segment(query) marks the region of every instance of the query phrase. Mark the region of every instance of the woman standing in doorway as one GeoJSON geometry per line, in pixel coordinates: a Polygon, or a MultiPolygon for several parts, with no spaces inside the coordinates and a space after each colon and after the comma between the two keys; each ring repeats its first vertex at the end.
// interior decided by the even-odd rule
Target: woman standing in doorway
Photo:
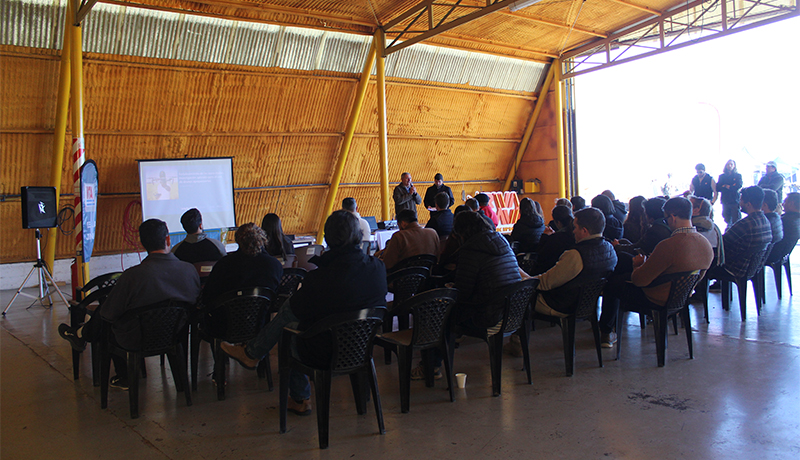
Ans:
{"type": "Polygon", "coordinates": [[[717,189],[721,194],[722,212],[724,220],[728,228],[741,219],[741,212],[739,202],[739,191],[742,186],[742,176],[737,171],[735,160],[730,159],[725,165],[723,174],[720,175],[717,184],[717,189]]]}

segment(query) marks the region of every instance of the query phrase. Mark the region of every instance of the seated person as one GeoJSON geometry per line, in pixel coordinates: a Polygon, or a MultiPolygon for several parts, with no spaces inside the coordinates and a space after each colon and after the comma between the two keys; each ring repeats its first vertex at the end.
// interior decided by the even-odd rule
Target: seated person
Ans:
{"type": "Polygon", "coordinates": [[[775,243],[767,262],[773,264],[782,260],[786,255],[790,254],[797,243],[800,236],[800,193],[792,192],[787,195],[783,203],[784,213],[781,218],[784,234],[783,238],[779,242],[775,243]]]}
{"type": "Polygon", "coordinates": [[[575,213],[573,223],[576,244],[574,248],[564,252],[554,267],[544,273],[534,276],[540,281],[537,290],[538,294],[534,308],[536,312],[550,316],[565,317],[573,313],[577,305],[579,291],[577,287],[588,282],[607,277],[612,273],[617,262],[617,257],[613,247],[602,235],[606,218],[601,211],[593,207],[581,210],[575,213]]]}
{"type": "Polygon", "coordinates": [[[172,247],[171,252],[179,259],[186,262],[192,263],[217,261],[226,255],[226,250],[224,245],[219,241],[213,238],[208,238],[203,231],[202,215],[198,209],[192,208],[184,213],[181,218],[181,223],[187,235],[185,239],[172,247]]]}
{"type": "MultiPolygon", "coordinates": [[[[489,328],[502,321],[504,299],[495,296],[498,289],[522,280],[516,259],[505,237],[491,229],[488,223],[474,212],[462,212],[455,217],[454,231],[451,237],[460,240],[458,262],[456,266],[454,287],[459,290],[458,299],[450,314],[451,324],[474,328],[489,328]]],[[[442,357],[437,348],[431,351],[434,363],[434,378],[439,380],[442,376],[440,369],[442,357]]],[[[411,378],[417,380],[424,379],[424,366],[420,365],[412,370],[411,378]]]]}
{"type": "Polygon", "coordinates": [[[668,300],[672,283],[667,282],[651,287],[647,287],[661,275],[708,269],[713,259],[713,253],[710,243],[696,231],[690,220],[692,205],[686,198],[677,197],[668,200],[664,207],[664,215],[673,235],[658,244],[650,256],[638,255],[632,260],[634,269],[631,275],[631,284],[626,285],[626,294],[631,300],[631,306],[641,305],[644,299],[659,306],[664,306],[668,300]]]}
{"type": "Polygon", "coordinates": [[[424,228],[418,223],[415,211],[406,209],[399,212],[397,216],[399,231],[395,232],[387,243],[385,249],[376,254],[386,265],[387,271],[391,271],[399,262],[409,257],[424,254],[438,255],[439,251],[439,237],[435,230],[424,228]]]}
{"type": "Polygon", "coordinates": [[[549,226],[543,231],[537,251],[537,258],[532,275],[543,273],[555,266],[564,251],[572,249],[575,243],[573,231],[573,214],[571,210],[564,206],[555,206],[551,213],[554,221],[555,228],[549,226]]]}
{"type": "Polygon", "coordinates": [[[489,195],[482,193],[478,193],[475,197],[479,205],[480,211],[482,211],[486,216],[490,218],[493,223],[495,228],[499,223],[499,217],[493,209],[489,206],[490,200],[489,195]]]}
{"type": "Polygon", "coordinates": [[[232,290],[248,287],[266,287],[276,292],[283,274],[283,269],[280,261],[263,251],[268,241],[266,235],[262,229],[253,223],[248,223],[239,227],[235,233],[235,241],[239,246],[238,250],[224,257],[216,263],[209,276],[203,289],[202,297],[204,305],[208,306],[219,296],[232,290]]]}
{"type": "Polygon", "coordinates": [[[477,199],[473,198],[469,198],[471,199],[466,200],[465,205],[469,210],[478,214],[491,225],[492,229],[496,230],[496,225],[490,217],[481,209],[477,199]]]}
{"type": "Polygon", "coordinates": [[[724,259],[723,240],[721,231],[711,218],[712,208],[711,202],[707,199],[693,196],[689,198],[692,204],[692,217],[691,222],[698,232],[708,240],[715,254],[715,259],[719,264],[724,263],[724,259]]]}
{"type": "MultiPolygon", "coordinates": [[[[149,254],[140,264],[126,270],[120,277],[101,307],[97,309],[91,319],[82,326],[73,328],[63,323],[57,328],[61,337],[69,341],[73,349],[81,352],[85,347],[87,342],[93,342],[100,339],[103,320],[110,322],[114,341],[120,346],[127,349],[136,349],[140,347],[139,322],[123,322],[118,321],[126,311],[168,300],[173,300],[194,304],[200,295],[200,281],[197,272],[191,264],[182,261],[169,251],[169,235],[166,223],[157,219],[150,219],[139,225],[139,235],[142,245],[149,254]]],[[[124,358],[114,355],[112,357],[117,375],[109,379],[112,387],[128,389],[127,363],[124,358]]]]}
{"type": "MultiPolygon", "coordinates": [[[[339,210],[331,214],[326,221],[324,229],[329,250],[320,256],[314,257],[309,261],[319,267],[306,275],[300,288],[280,309],[275,317],[260,331],[258,336],[243,345],[235,345],[223,342],[221,346],[226,353],[248,369],[254,369],[260,360],[269,353],[280,338],[284,327],[288,326],[302,331],[330,315],[372,307],[385,306],[387,290],[385,265],[376,258],[365,254],[360,250],[361,234],[357,218],[347,211],[339,210]]],[[[290,392],[289,410],[299,415],[311,414],[310,389],[307,377],[294,371],[290,377],[290,392]]],[[[318,359],[323,359],[327,350],[320,349],[318,359]]],[[[303,352],[303,358],[307,357],[306,353],[314,354],[313,350],[297,350],[303,352]]]]}
{"type": "Polygon", "coordinates": [[[450,196],[445,192],[441,192],[434,197],[435,211],[431,211],[430,218],[425,227],[431,229],[435,230],[441,239],[448,237],[452,233],[454,217],[448,206],[450,202],[450,196]]]}
{"type": "Polygon", "coordinates": [[[520,219],[515,223],[511,235],[511,240],[518,243],[517,250],[518,253],[524,253],[535,252],[545,227],[543,217],[535,211],[534,201],[529,198],[523,198],[520,202],[519,208],[520,212],[520,219]]]}
{"type": "Polygon", "coordinates": [[[626,207],[624,203],[616,199],[616,198],[612,191],[606,190],[600,194],[608,197],[612,202],[614,209],[613,215],[617,218],[617,220],[624,223],[628,212],[626,207]]]}
{"type": "Polygon", "coordinates": [[[778,195],[774,190],[768,189],[764,189],[764,201],[762,205],[762,211],[769,222],[772,236],[771,241],[773,245],[777,243],[783,239],[784,235],[783,227],[781,218],[776,211],[778,206],[778,195]]]}
{"type": "Polygon", "coordinates": [[[291,239],[283,233],[281,221],[278,215],[274,213],[268,213],[262,218],[261,229],[265,232],[268,241],[265,249],[268,254],[278,259],[282,263],[287,261],[287,255],[295,255],[294,247],[291,239]]]}
{"type": "Polygon", "coordinates": [[[723,234],[724,256],[725,263],[711,268],[708,272],[708,279],[732,280],[745,277],[753,264],[760,262],[754,259],[771,243],[772,233],[770,225],[762,210],[764,195],[763,189],[757,186],[751,186],[741,190],[740,207],[748,215],[734,224],[723,234]]]}
{"type": "Polygon", "coordinates": [[[371,241],[371,231],[369,223],[364,219],[360,215],[357,211],[357,204],[355,199],[351,197],[346,197],[342,202],[342,209],[349,212],[353,213],[359,220],[362,238],[361,239],[362,242],[367,242],[371,241]]]}
{"type": "Polygon", "coordinates": [[[573,196],[573,197],[569,199],[572,204],[572,211],[573,213],[586,207],[586,202],[584,198],[580,196],[573,196]]]}
{"type": "Polygon", "coordinates": [[[634,243],[639,241],[648,227],[649,226],[645,212],[644,204],[647,200],[642,196],[635,196],[629,202],[629,213],[623,224],[623,237],[630,242],[634,243]]]}
{"type": "MultiPolygon", "coordinates": [[[[625,244],[618,241],[612,242],[618,252],[626,253],[632,256],[640,252],[649,255],[660,241],[670,236],[671,232],[663,217],[663,206],[667,201],[660,197],[654,197],[646,201],[644,205],[647,218],[648,225],[643,234],[642,238],[637,242],[632,242],[632,244],[625,244]]],[[[626,271],[630,272],[631,268],[626,271]]]]}
{"type": "Polygon", "coordinates": [[[604,195],[599,195],[591,200],[591,206],[598,209],[603,213],[605,220],[605,224],[603,232],[603,236],[609,241],[619,240],[623,234],[623,224],[614,215],[615,209],[611,199],[604,195]]]}

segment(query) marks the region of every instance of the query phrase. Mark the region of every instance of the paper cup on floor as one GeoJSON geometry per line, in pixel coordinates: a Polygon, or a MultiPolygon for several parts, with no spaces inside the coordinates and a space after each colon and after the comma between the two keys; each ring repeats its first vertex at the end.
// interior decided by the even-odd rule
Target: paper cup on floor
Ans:
{"type": "Polygon", "coordinates": [[[457,386],[462,389],[465,388],[467,375],[464,373],[456,373],[455,375],[457,382],[457,386]]]}

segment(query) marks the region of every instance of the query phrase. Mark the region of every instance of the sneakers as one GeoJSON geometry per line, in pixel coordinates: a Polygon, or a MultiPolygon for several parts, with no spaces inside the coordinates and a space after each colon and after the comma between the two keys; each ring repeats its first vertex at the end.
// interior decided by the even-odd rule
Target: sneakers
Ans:
{"type": "Polygon", "coordinates": [[[608,333],[603,333],[601,337],[601,348],[612,348],[617,341],[617,337],[616,333],[612,331],[608,333]]]}
{"type": "Polygon", "coordinates": [[[123,379],[118,376],[115,376],[110,379],[109,384],[111,387],[127,391],[128,389],[129,391],[129,385],[126,379],[123,379]]]}
{"type": "MultiPolygon", "coordinates": [[[[424,367],[421,363],[420,365],[416,367],[411,370],[411,380],[425,380],[425,374],[424,367]]],[[[434,367],[434,380],[438,380],[443,378],[440,367],[434,367]]]]}
{"type": "Polygon", "coordinates": [[[79,352],[85,351],[86,346],[86,340],[78,337],[76,328],[72,328],[65,323],[61,323],[58,327],[58,332],[61,337],[69,342],[73,349],[79,352]]]}
{"type": "Polygon", "coordinates": [[[234,345],[227,342],[222,342],[220,346],[225,353],[244,367],[249,370],[254,370],[258,364],[260,360],[252,358],[248,356],[244,345],[234,345]]]}
{"type": "Polygon", "coordinates": [[[287,407],[288,411],[293,413],[299,416],[307,416],[312,413],[312,409],[311,404],[309,399],[301,400],[303,401],[298,402],[291,398],[288,398],[288,402],[287,407]]]}
{"type": "Polygon", "coordinates": [[[512,335],[509,343],[505,344],[503,348],[504,353],[508,354],[515,357],[523,357],[523,350],[518,336],[512,335]]]}

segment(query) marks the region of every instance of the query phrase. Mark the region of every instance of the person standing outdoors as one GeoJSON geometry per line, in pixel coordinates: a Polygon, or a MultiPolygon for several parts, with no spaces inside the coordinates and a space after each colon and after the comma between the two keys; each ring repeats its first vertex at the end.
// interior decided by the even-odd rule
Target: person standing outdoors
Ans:
{"type": "Polygon", "coordinates": [[[740,190],[743,184],[741,174],[738,173],[735,160],[729,159],[724,168],[723,174],[720,175],[717,184],[717,189],[721,194],[722,214],[727,227],[729,227],[741,219],[741,209],[739,204],[740,194],[740,190]]]}
{"type": "Polygon", "coordinates": [[[690,189],[692,195],[708,199],[713,204],[717,201],[718,194],[715,181],[711,176],[706,173],[704,164],[698,163],[695,168],[697,174],[692,179],[690,189]]]}

